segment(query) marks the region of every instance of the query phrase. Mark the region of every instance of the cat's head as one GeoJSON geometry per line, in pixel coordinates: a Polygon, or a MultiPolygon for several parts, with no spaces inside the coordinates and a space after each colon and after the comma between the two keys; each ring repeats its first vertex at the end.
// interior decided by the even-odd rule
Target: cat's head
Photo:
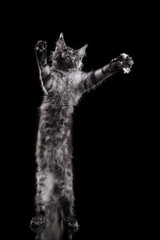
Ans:
{"type": "Polygon", "coordinates": [[[64,70],[75,69],[80,69],[82,66],[82,60],[85,55],[87,46],[88,46],[87,44],[81,48],[77,50],[74,49],[67,46],[66,45],[64,39],[63,33],[61,33],[59,38],[57,42],[56,41],[56,46],[55,50],[52,54],[52,61],[53,65],[60,69],[64,70]]]}

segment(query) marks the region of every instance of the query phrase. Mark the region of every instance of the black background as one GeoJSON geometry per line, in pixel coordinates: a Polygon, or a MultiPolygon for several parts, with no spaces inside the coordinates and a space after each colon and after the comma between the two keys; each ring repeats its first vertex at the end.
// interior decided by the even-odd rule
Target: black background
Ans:
{"type": "Polygon", "coordinates": [[[145,30],[147,24],[144,18],[144,8],[131,2],[127,3],[118,2],[96,3],[89,4],[80,2],[66,3],[62,2],[58,4],[53,1],[30,4],[20,3],[9,7],[10,12],[6,15],[7,25],[6,29],[7,57],[7,66],[4,96],[7,127],[8,131],[5,133],[4,148],[6,159],[5,163],[7,171],[4,187],[4,200],[7,205],[6,219],[7,227],[5,231],[7,238],[24,239],[34,239],[35,235],[29,230],[29,223],[34,213],[35,179],[36,163],[34,157],[39,115],[38,109],[43,95],[38,77],[38,70],[35,57],[34,46],[38,40],[45,40],[48,44],[48,53],[53,50],[60,33],[63,32],[67,45],[78,49],[88,42],[87,56],[84,60],[84,71],[99,68],[106,64],[113,58],[124,52],[132,56],[135,63],[130,74],[118,74],[111,77],[98,88],[84,95],[75,110],[73,117],[73,139],[74,157],[73,161],[76,214],[80,225],[80,230],[75,236],[74,240],[95,238],[100,239],[129,239],[149,233],[146,223],[148,218],[148,191],[151,173],[148,169],[148,161],[146,160],[149,150],[144,143],[148,135],[146,128],[146,109],[149,103],[144,96],[145,89],[142,85],[141,64],[145,30]]]}

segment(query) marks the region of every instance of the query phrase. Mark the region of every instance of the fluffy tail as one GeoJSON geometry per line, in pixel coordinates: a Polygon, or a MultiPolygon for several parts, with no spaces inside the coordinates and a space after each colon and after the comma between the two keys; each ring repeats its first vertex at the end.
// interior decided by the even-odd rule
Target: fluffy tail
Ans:
{"type": "Polygon", "coordinates": [[[36,233],[36,240],[62,240],[62,238],[64,231],[64,224],[63,215],[63,211],[53,208],[51,208],[50,211],[49,211],[44,214],[39,213],[34,217],[32,219],[30,225],[31,230],[36,233]]]}
{"type": "Polygon", "coordinates": [[[54,222],[47,227],[45,227],[42,229],[40,231],[37,235],[36,238],[36,240],[62,240],[64,230],[63,221],[59,221],[59,219],[55,219],[54,222]]]}
{"type": "Polygon", "coordinates": [[[38,214],[33,218],[32,219],[30,225],[31,230],[36,233],[36,240],[63,240],[65,239],[72,240],[72,238],[73,234],[77,231],[79,226],[77,221],[76,220],[73,216],[67,217],[69,218],[64,217],[64,215],[63,211],[61,207],[57,208],[54,206],[52,209],[51,207],[49,212],[48,210],[45,214],[38,214]]]}

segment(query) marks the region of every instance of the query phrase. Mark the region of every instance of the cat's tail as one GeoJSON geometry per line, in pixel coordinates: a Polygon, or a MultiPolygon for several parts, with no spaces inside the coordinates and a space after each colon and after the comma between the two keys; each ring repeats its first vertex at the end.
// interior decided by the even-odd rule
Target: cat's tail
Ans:
{"type": "Polygon", "coordinates": [[[44,227],[38,235],[37,233],[37,237],[36,240],[62,240],[64,229],[63,221],[61,221],[57,218],[55,218],[53,223],[48,226],[49,227],[44,227]]]}
{"type": "Polygon", "coordinates": [[[37,233],[36,240],[72,240],[72,238],[74,234],[77,230],[77,222],[75,222],[75,225],[70,227],[67,226],[66,223],[63,218],[57,218],[59,217],[55,218],[53,222],[48,225],[49,224],[45,224],[45,226],[37,233]]]}
{"type": "Polygon", "coordinates": [[[46,220],[46,224],[45,225],[37,235],[36,238],[36,240],[62,240],[62,239],[64,232],[64,223],[63,218],[61,214],[54,214],[54,218],[53,220],[53,215],[46,220]]]}
{"type": "Polygon", "coordinates": [[[31,230],[37,233],[36,238],[36,240],[63,240],[65,239],[72,240],[72,238],[73,234],[77,231],[79,226],[78,223],[74,217],[70,217],[68,218],[64,217],[64,213],[62,208],[57,204],[53,204],[53,207],[50,208],[50,211],[47,211],[44,216],[42,215],[38,215],[32,219],[31,224],[31,230]]]}

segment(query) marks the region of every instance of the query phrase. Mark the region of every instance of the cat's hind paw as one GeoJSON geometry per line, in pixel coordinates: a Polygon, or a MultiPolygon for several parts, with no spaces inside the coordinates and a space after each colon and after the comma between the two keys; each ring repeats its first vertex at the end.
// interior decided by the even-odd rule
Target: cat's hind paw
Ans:
{"type": "Polygon", "coordinates": [[[30,228],[32,231],[37,233],[44,225],[45,223],[45,217],[42,215],[38,215],[34,217],[33,217],[30,223],[30,228]]]}
{"type": "Polygon", "coordinates": [[[78,221],[74,218],[72,217],[71,219],[70,217],[65,219],[65,223],[66,223],[69,230],[69,231],[76,232],[78,231],[79,227],[78,221]]]}
{"type": "Polygon", "coordinates": [[[41,40],[39,41],[38,41],[35,47],[35,50],[41,52],[42,52],[46,51],[47,47],[47,42],[41,40]]]}

